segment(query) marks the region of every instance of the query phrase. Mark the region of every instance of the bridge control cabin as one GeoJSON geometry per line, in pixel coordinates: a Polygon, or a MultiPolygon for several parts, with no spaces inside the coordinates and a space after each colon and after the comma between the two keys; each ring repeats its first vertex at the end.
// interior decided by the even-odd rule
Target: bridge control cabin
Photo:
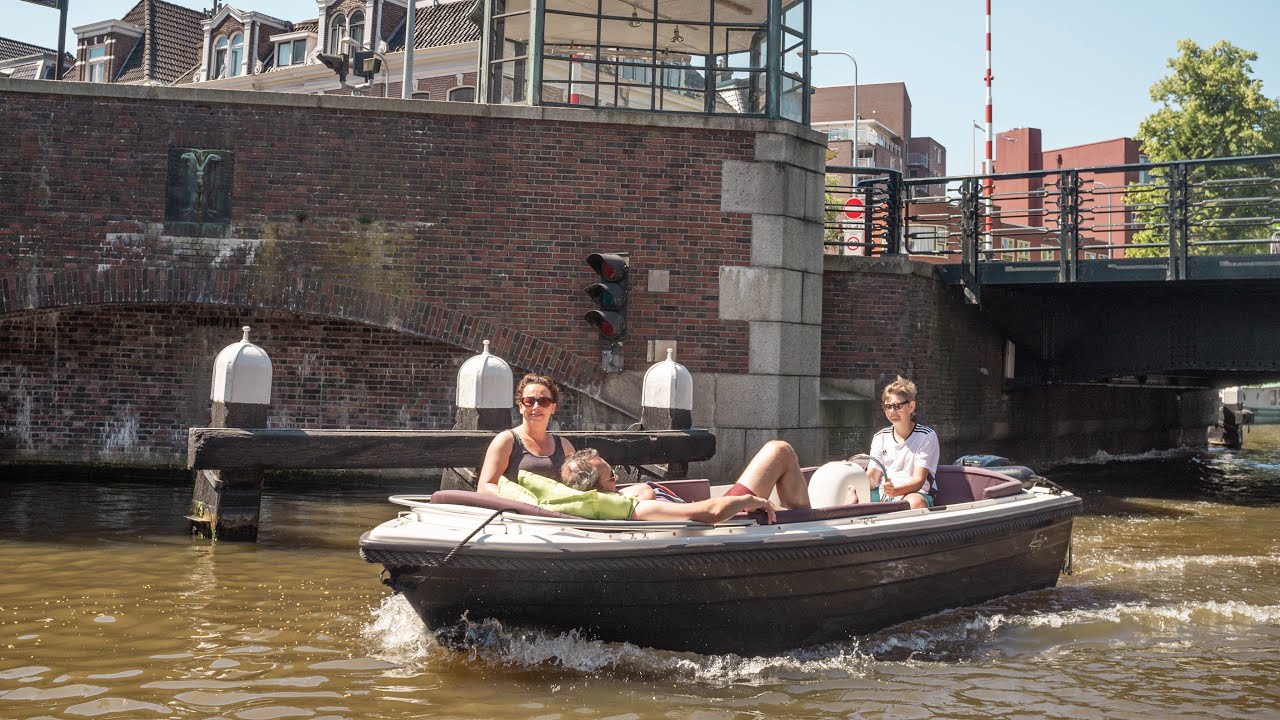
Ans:
{"type": "Polygon", "coordinates": [[[483,23],[478,96],[488,103],[613,108],[666,112],[748,116],[809,122],[808,78],[811,11],[809,0],[482,0],[483,23]]]}

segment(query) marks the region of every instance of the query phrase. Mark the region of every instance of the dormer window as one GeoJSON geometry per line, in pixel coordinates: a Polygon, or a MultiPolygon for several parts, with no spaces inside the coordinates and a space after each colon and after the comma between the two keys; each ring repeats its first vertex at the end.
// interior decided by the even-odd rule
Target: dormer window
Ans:
{"type": "Polygon", "coordinates": [[[215,44],[214,59],[214,67],[212,77],[216,79],[225,77],[227,69],[228,39],[224,36],[218,38],[215,44]]]}
{"type": "Polygon", "coordinates": [[[306,60],[306,50],[307,42],[305,38],[296,40],[277,43],[276,59],[276,67],[282,67],[303,64],[306,60]]]}
{"type": "Polygon", "coordinates": [[[106,50],[104,46],[97,46],[89,48],[87,57],[88,61],[88,82],[92,82],[101,83],[106,81],[105,75],[106,67],[106,50]]]}
{"type": "Polygon", "coordinates": [[[360,11],[356,11],[351,14],[350,19],[350,24],[348,36],[355,42],[362,46],[364,45],[364,13],[360,11]]]}
{"type": "Polygon", "coordinates": [[[229,69],[228,76],[235,77],[240,75],[242,69],[244,53],[244,49],[243,34],[238,32],[231,36],[230,43],[229,69]]]}
{"type": "Polygon", "coordinates": [[[340,14],[334,17],[330,29],[328,50],[331,54],[339,54],[345,51],[341,46],[341,41],[346,35],[346,19],[344,15],[340,14]]]}

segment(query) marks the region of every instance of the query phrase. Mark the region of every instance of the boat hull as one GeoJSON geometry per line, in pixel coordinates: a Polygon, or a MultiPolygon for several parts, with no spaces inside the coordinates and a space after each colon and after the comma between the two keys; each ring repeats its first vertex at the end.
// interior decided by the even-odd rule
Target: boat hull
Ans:
{"type": "Polygon", "coordinates": [[[565,630],[576,629],[592,637],[663,649],[709,653],[762,654],[844,639],[946,609],[1055,585],[1069,549],[1073,516],[1079,511],[1079,500],[1071,496],[1059,504],[994,520],[981,518],[934,527],[925,523],[856,537],[824,536],[805,541],[736,542],[710,549],[665,549],[639,555],[579,556],[569,553],[502,555],[461,552],[439,567],[445,552],[369,545],[362,539],[362,555],[387,567],[387,583],[403,594],[430,629],[445,630],[465,620],[495,619],[509,625],[565,630]]]}

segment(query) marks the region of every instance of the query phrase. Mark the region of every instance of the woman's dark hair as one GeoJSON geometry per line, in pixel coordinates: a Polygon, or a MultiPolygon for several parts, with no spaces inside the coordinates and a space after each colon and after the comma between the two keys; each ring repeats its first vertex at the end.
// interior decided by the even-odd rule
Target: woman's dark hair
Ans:
{"type": "Polygon", "coordinates": [[[520,381],[516,389],[515,396],[517,403],[522,396],[524,388],[532,384],[537,384],[545,386],[549,390],[552,400],[559,405],[560,397],[560,390],[556,382],[549,377],[533,373],[527,373],[520,381]]]}

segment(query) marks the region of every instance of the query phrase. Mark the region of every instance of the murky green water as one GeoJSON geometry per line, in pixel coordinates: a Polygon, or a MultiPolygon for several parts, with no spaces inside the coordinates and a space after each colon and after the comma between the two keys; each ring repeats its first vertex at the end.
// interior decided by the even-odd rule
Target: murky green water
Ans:
{"type": "Polygon", "coordinates": [[[949,612],[845,643],[774,657],[696,656],[486,627],[485,643],[470,652],[447,651],[426,638],[412,612],[378,583],[378,569],[359,560],[355,542],[360,532],[396,513],[384,496],[421,488],[347,485],[314,492],[298,485],[270,487],[264,501],[264,525],[259,544],[212,544],[187,538],[183,521],[190,485],[104,478],[50,483],[0,477],[0,718],[500,718],[675,718],[701,720],[779,716],[802,718],[1280,718],[1280,519],[1280,433],[1252,433],[1247,451],[1062,467],[1052,476],[1084,497],[1086,514],[1076,521],[1075,573],[1054,589],[949,612]]]}

